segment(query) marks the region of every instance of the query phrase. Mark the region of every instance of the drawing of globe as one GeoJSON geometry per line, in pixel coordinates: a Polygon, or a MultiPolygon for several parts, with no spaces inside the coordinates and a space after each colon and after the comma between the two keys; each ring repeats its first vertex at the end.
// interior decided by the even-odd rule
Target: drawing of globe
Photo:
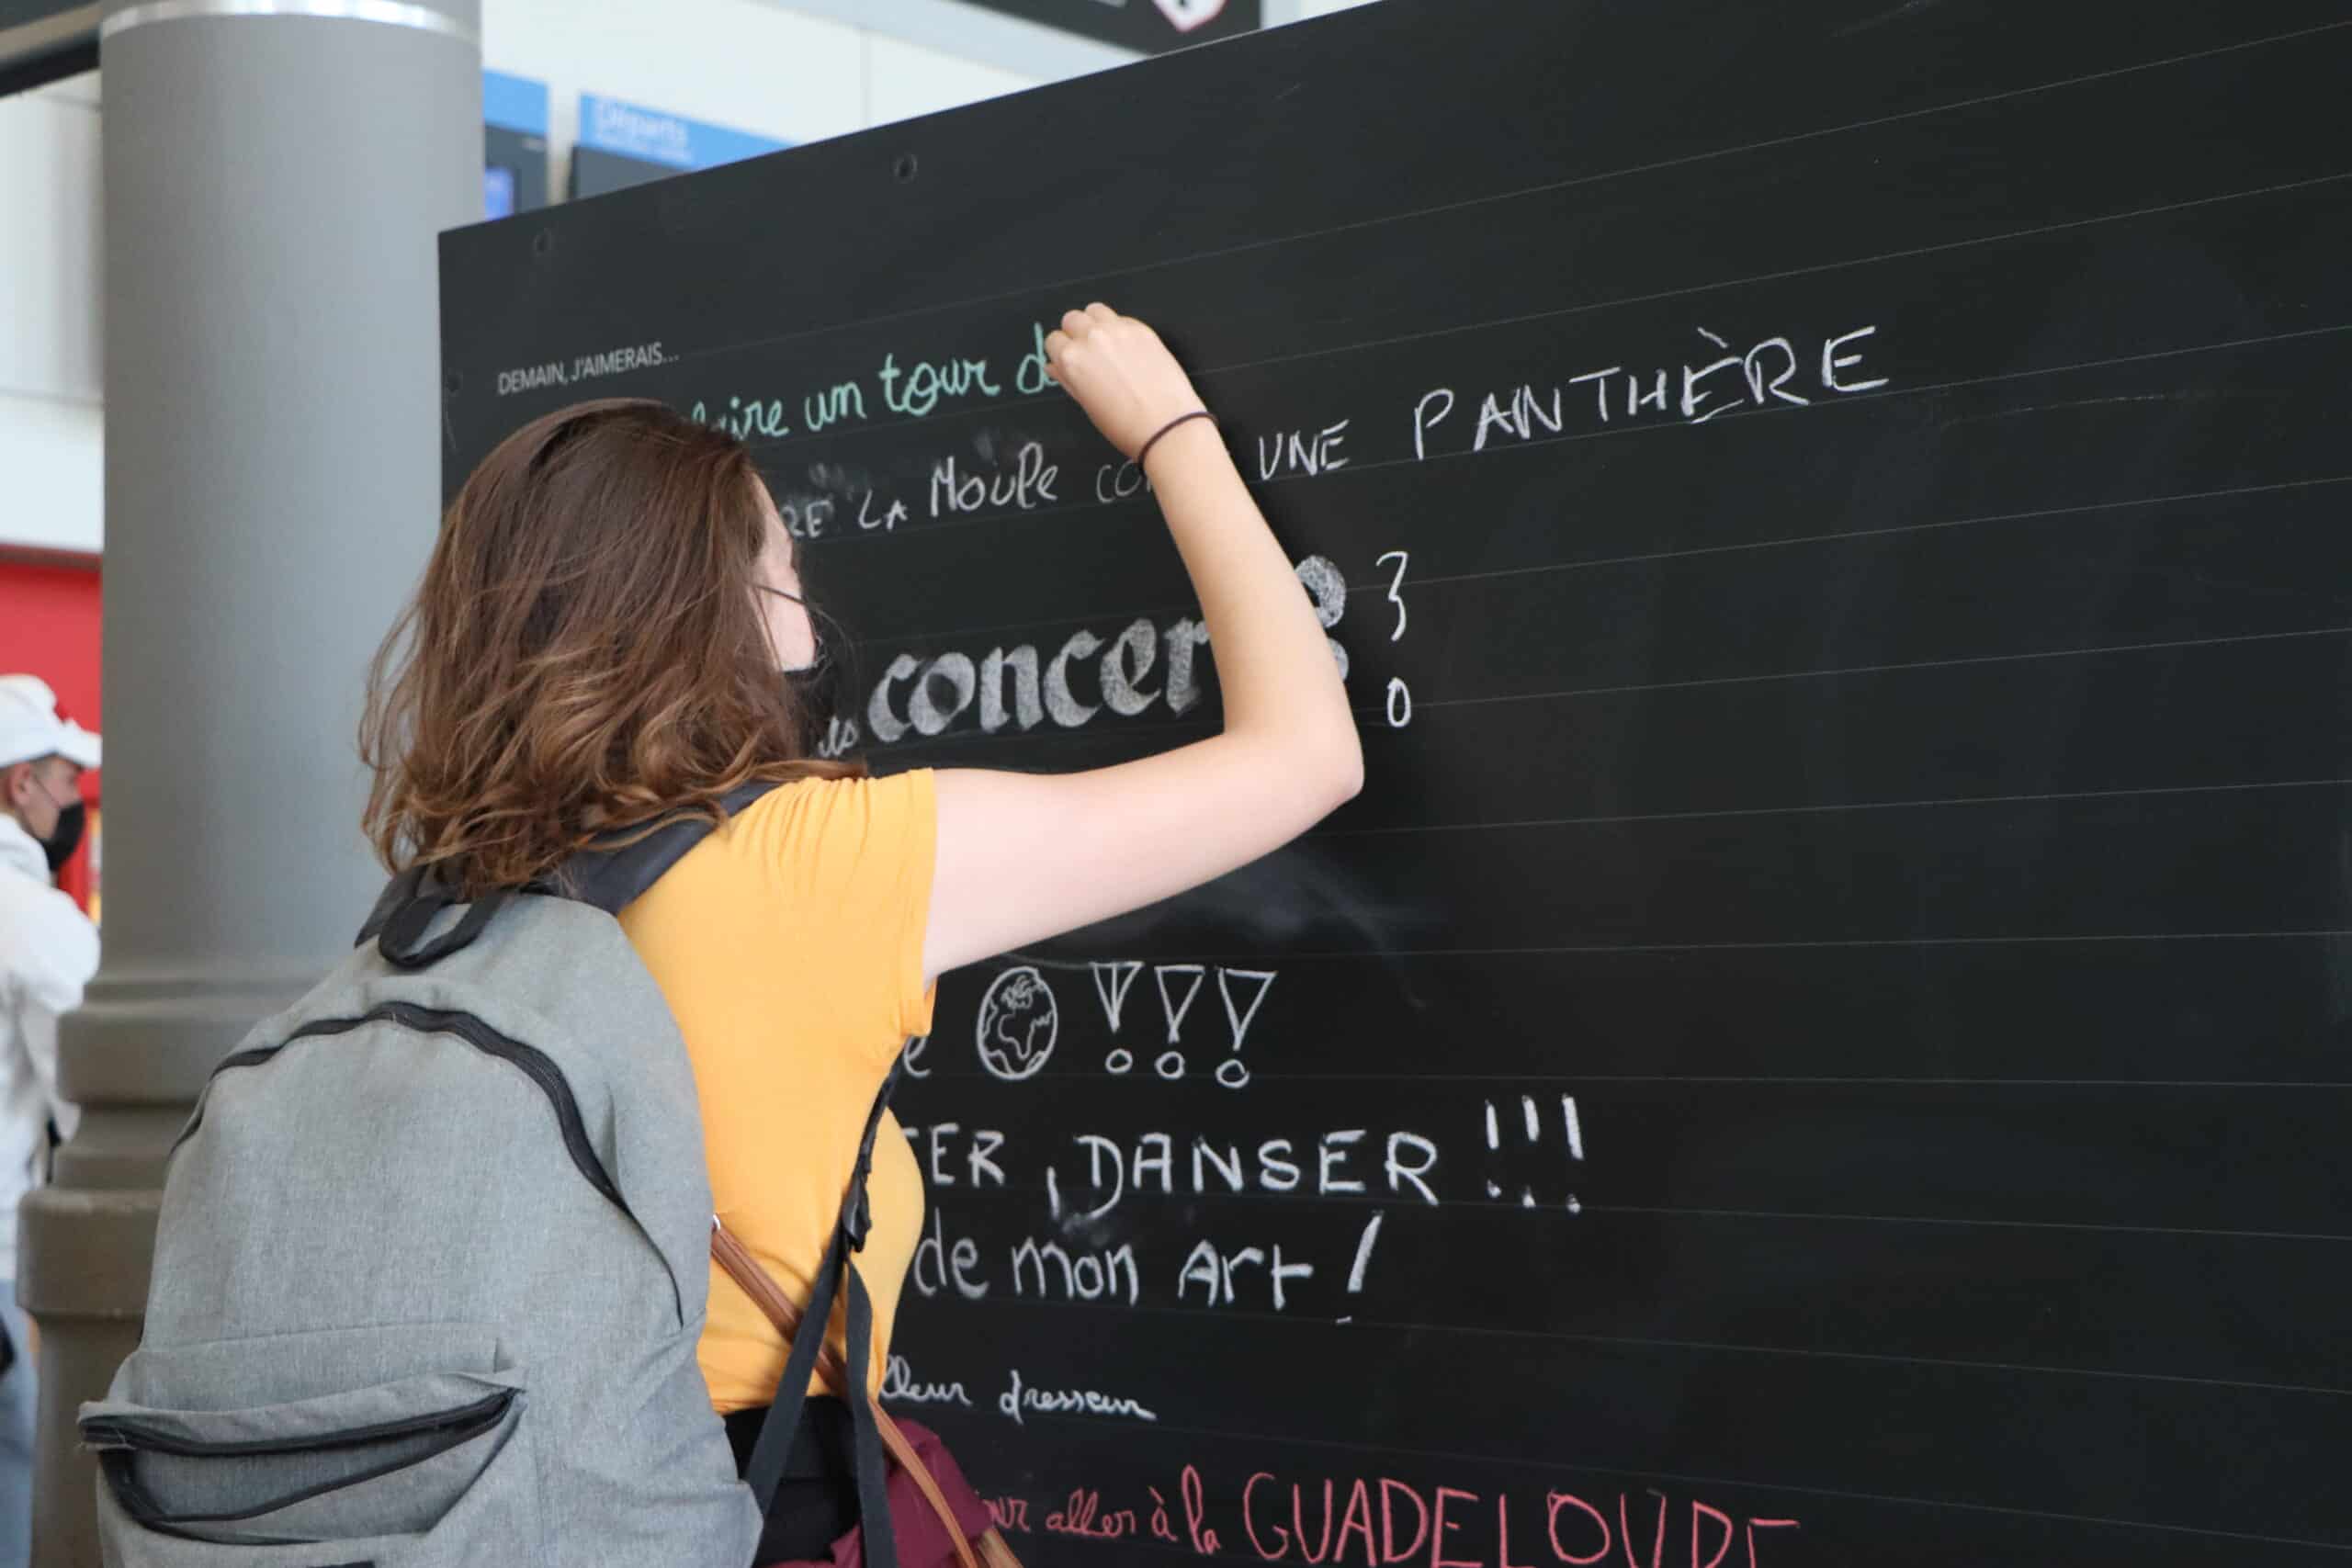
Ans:
{"type": "Polygon", "coordinates": [[[1005,970],[996,977],[980,1001],[976,1030],[976,1043],[982,1066],[999,1079],[1016,1081],[1037,1074],[1052,1054],[1058,1030],[1058,1011],[1054,993],[1035,967],[1023,966],[1005,970]]]}

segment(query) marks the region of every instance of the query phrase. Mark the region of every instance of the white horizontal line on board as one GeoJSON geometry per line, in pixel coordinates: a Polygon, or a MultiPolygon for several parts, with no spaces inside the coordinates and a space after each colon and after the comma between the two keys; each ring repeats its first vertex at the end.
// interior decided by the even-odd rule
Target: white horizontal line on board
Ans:
{"type": "MultiPolygon", "coordinates": [[[[1885,1504],[1930,1509],[1940,1509],[2262,1544],[2318,1548],[2346,1554],[2352,1547],[2334,1542],[2136,1519],[2070,1514],[1956,1499],[1872,1493],[1846,1488],[1647,1470],[1603,1460],[1457,1451],[1263,1431],[1236,1432],[1171,1423],[1162,1420],[1151,1431],[1280,1447],[1303,1446],[1430,1460],[1453,1461],[1510,1468],[1586,1471],[1645,1481],[1885,1504]]],[[[1094,1427],[1135,1428],[1114,1418],[1076,1415],[1058,1418],[1094,1427]]],[[[1294,1321],[1316,1326],[1329,1326],[1320,1320],[1302,1318],[1294,1321]]]]}
{"type": "MultiPolygon", "coordinates": [[[[2352,475],[2338,475],[1985,514],[1912,524],[1557,561],[1478,571],[1417,576],[1410,581],[1416,589],[1696,558],[1885,537],[2063,516],[2075,516],[2281,492],[2352,482],[2352,475]]],[[[959,639],[1064,626],[1078,621],[1122,620],[1194,613],[1195,604],[1169,603],[1148,606],[1091,609],[1051,618],[953,628],[909,630],[893,636],[853,638],[850,647],[871,649],[933,645],[959,639]]],[[[1385,582],[1367,582],[1350,588],[1350,595],[1385,596],[1390,590],[1385,582]]],[[[2312,594],[2352,604],[2352,594],[2312,594]]]]}
{"type": "Polygon", "coordinates": [[[1871,801],[1515,820],[1426,824],[1365,829],[1317,829],[1304,837],[1325,839],[1566,827],[1991,806],[2040,803],[2352,786],[2352,776],[2324,779],[2159,786],[1891,801],[1871,801]]]}
{"type": "MultiPolygon", "coordinates": [[[[2299,39],[2352,26],[2352,22],[2335,22],[2192,52],[1857,121],[1519,187],[1447,204],[1395,212],[1290,234],[1153,259],[1117,270],[1030,283],[980,296],[718,345],[680,355],[683,360],[710,356],[970,310],[1007,300],[1076,289],[1086,284],[1140,276],[1147,273],[1480,207],[1500,204],[1590,185],[1945,114],[2299,39]]],[[[1702,287],[1732,287],[1730,282],[1702,287]]]]}
{"type": "MultiPolygon", "coordinates": [[[[2299,630],[1957,657],[1939,660],[1767,672],[1466,697],[1430,697],[1416,701],[1416,712],[1521,703],[1559,701],[1762,683],[1835,679],[1922,671],[2065,660],[2338,637],[2352,634],[2352,625],[2299,630]]],[[[1204,718],[1151,723],[1125,730],[961,731],[902,745],[898,750],[932,752],[1019,741],[1039,744],[1097,740],[1122,736],[1141,738],[1207,731],[1215,721],[1204,718]]],[[[1375,717],[1385,711],[1376,704],[1351,707],[1358,716],[1375,717]]]]}
{"type": "MultiPolygon", "coordinates": [[[[1538,701],[1788,681],[1842,678],[1849,676],[2164,650],[2183,650],[2200,648],[2343,636],[2352,632],[2352,625],[2285,631],[2156,641],[2076,649],[2064,649],[1781,672],[1701,678],[1681,681],[1566,689],[1552,692],[1450,698],[1432,697],[1416,704],[1416,710],[1527,701],[1538,701]]],[[[1353,710],[1369,714],[1382,711],[1375,705],[1353,710]]]]}
{"type": "Polygon", "coordinates": [[[2352,929],[2321,928],[2225,931],[2179,932],[2158,931],[2041,934],[2000,934],[1716,942],[1585,943],[1484,947],[1290,951],[1270,946],[1252,952],[1188,953],[1187,962],[1243,964],[1270,959],[1283,963],[1489,957],[1851,950],[1891,950],[1971,946],[2105,944],[2151,942],[2340,940],[2352,937],[2352,929]]]}
{"type": "MultiPolygon", "coordinates": [[[[1736,408],[1707,423],[1713,428],[1762,417],[1789,418],[1871,407],[1885,401],[2007,382],[2324,337],[2352,332],[2352,321],[2231,340],[2171,347],[2102,359],[1999,372],[1858,393],[1832,402],[1736,408]]],[[[1312,476],[1295,474],[1249,482],[1254,490],[1291,484],[1321,483],[1401,469],[1427,469],[1461,462],[1508,460],[1515,456],[1569,444],[1692,431],[1702,427],[1693,422],[1666,421],[1537,436],[1485,451],[1466,450],[1351,462],[1346,468],[1312,476]]],[[[1019,512],[974,514],[910,525],[906,532],[876,530],[842,534],[830,543],[834,547],[882,541],[914,542],[964,529],[1039,519],[1059,520],[1113,508],[1140,508],[1145,495],[1139,490],[1135,496],[1113,501],[1075,501],[1019,512]]]]}
{"type": "MultiPolygon", "coordinates": [[[[1973,1359],[1962,1357],[1922,1357],[1858,1350],[1559,1331],[1536,1328],[1378,1319],[1357,1315],[1350,1320],[1357,1328],[1396,1333],[1534,1340],[1547,1342],[1731,1353],[1771,1358],[1841,1360],[1895,1365],[2229,1388],[2257,1392],[2342,1397],[2352,1393],[2352,1389],[2259,1380],[1973,1359]]],[[[1264,1324],[1328,1325],[1329,1320],[1246,1308],[1200,1308],[1119,1302],[1115,1310],[1197,1318],[1213,1317],[1264,1324]]],[[[1047,1297],[974,1298],[999,1305],[1102,1309],[1107,1304],[1047,1297]]]]}
{"type": "MultiPolygon", "coordinates": [[[[1988,1216],[1894,1215],[1770,1210],[1727,1210],[1700,1206],[1625,1204],[1579,1199],[1578,1216],[1634,1215],[1666,1219],[1734,1219],[1743,1222],[1858,1224],[2064,1231],[2074,1233],[2185,1236],[2339,1245],[2352,1243],[2352,1235],[2146,1224],[2075,1220],[2022,1220],[1988,1216]]],[[[1559,1213],[1557,1205],[1533,1208],[1512,1197],[1400,1201],[1387,1193],[1299,1195],[1296,1191],[1203,1190],[1167,1195],[1171,1202],[1263,1203],[1339,1211],[1396,1208],[1416,1213],[1426,1210],[1503,1213],[1559,1213]]],[[[1049,1197],[1051,1190],[1044,1183],[1007,1183],[986,1190],[1019,1196],[1049,1197]]],[[[978,1082],[976,1075],[944,1075],[952,1081],[978,1082]]],[[[1081,1075],[1057,1074],[1049,1076],[1068,1081],[1081,1075]]],[[[1148,1204],[1149,1193],[1133,1201],[1148,1204]]]]}
{"type": "MultiPolygon", "coordinates": [[[[2352,1080],[2233,1080],[2129,1078],[1906,1077],[1839,1075],[1600,1074],[1584,1072],[1507,1071],[1476,1073],[1289,1072],[1253,1068],[1250,1084],[1278,1083],[1306,1087],[1328,1084],[1395,1083],[1416,1085],[1482,1084],[1787,1087],[1850,1087],[2199,1091],[2222,1090],[2285,1091],[2352,1090],[2352,1080]]],[[[933,1068],[923,1074],[926,1080],[981,1084],[1004,1081],[984,1072],[933,1068]]],[[[1102,1082],[1102,1075],[1085,1070],[1047,1070],[1035,1071],[1022,1081],[1102,1082]]],[[[1209,1193],[1213,1197],[1257,1195],[1245,1193],[1209,1193]]],[[[1496,1207],[1518,1207],[1514,1202],[1497,1200],[1496,1207]]],[[[1040,1185],[1009,1190],[1045,1191],[1040,1185]]]]}

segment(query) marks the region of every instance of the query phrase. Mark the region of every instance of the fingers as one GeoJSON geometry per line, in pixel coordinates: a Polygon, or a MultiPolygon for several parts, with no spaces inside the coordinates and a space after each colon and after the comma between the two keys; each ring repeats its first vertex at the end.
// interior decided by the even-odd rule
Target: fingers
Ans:
{"type": "Polygon", "coordinates": [[[1081,340],[1091,332],[1100,328],[1115,326],[1125,320],[1112,307],[1099,301],[1091,304],[1082,310],[1074,310],[1068,311],[1062,319],[1061,327],[1074,339],[1081,340]]]}
{"type": "Polygon", "coordinates": [[[1061,367],[1072,351],[1097,333],[1118,329],[1139,330],[1147,338],[1155,336],[1148,325],[1124,317],[1107,304],[1098,301],[1090,303],[1084,310],[1067,310],[1057,330],[1047,334],[1044,342],[1046,375],[1057,383],[1064,383],[1061,367]]]}

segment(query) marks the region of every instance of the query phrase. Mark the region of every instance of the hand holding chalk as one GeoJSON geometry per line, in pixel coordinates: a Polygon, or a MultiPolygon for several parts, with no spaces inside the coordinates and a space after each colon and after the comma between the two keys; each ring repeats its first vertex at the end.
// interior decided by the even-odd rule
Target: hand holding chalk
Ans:
{"type": "Polygon", "coordinates": [[[1102,434],[1130,458],[1170,421],[1204,406],[1190,379],[1152,328],[1100,302],[1069,312],[1045,342],[1047,372],[1072,394],[1102,434]]]}

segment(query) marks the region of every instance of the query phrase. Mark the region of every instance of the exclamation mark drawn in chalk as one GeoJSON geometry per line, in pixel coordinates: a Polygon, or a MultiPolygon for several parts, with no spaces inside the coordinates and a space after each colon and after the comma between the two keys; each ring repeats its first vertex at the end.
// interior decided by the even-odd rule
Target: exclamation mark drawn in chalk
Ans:
{"type": "MultiPolygon", "coordinates": [[[[1132,985],[1144,964],[1139,961],[1112,961],[1090,963],[1092,978],[1112,1034],[1115,1037],[1120,1028],[1124,1007],[1132,985]]],[[[1105,1070],[1114,1075],[1124,1075],[1133,1067],[1133,1054],[1124,1046],[1116,1046],[1105,1058],[1105,1070]]]]}
{"type": "MultiPolygon", "coordinates": [[[[1498,1155],[1500,1150],[1500,1138],[1498,1114],[1494,1101],[1488,1100],[1485,1104],[1486,1134],[1487,1145],[1491,1155],[1498,1155]]],[[[1489,1200],[1501,1197],[1502,1189],[1490,1174],[1486,1183],[1486,1191],[1489,1200]]],[[[1490,1172],[1495,1162],[1490,1161],[1490,1172]]]]}
{"type": "Polygon", "coordinates": [[[1183,1021],[1198,994],[1205,975],[1205,966],[1198,964],[1154,964],[1154,972],[1167,1025],[1167,1042],[1170,1048],[1155,1061],[1154,1069],[1161,1078],[1171,1079],[1182,1077],[1185,1062],[1182,1053],[1173,1048],[1179,1043],[1183,1021]],[[1184,981],[1180,1001],[1169,985],[1171,975],[1184,981]]]}
{"type": "MultiPolygon", "coordinates": [[[[1361,1234],[1345,1290],[1350,1296],[1361,1294],[1375,1242],[1382,1225],[1383,1214],[1375,1210],[1361,1234]]],[[[1343,1325],[1352,1321],[1352,1314],[1340,1317],[1337,1321],[1343,1325]]]]}
{"type": "MultiPolygon", "coordinates": [[[[1533,1097],[1521,1094],[1521,1099],[1525,1138],[1531,1146],[1540,1141],[1540,1124],[1533,1097]]],[[[1522,1186],[1521,1202],[1522,1208],[1533,1208],[1536,1201],[1532,1186],[1522,1186]]]]}
{"type": "Polygon", "coordinates": [[[1275,972],[1234,970],[1219,967],[1216,979],[1230,1029],[1232,1055],[1219,1064],[1215,1075],[1217,1082],[1227,1089],[1240,1089],[1250,1081],[1250,1071],[1240,1056],[1244,1038],[1277,976],[1275,972]],[[1233,982],[1255,983],[1245,1007],[1237,1005],[1233,982]]]}
{"type": "MultiPolygon", "coordinates": [[[[1571,1160],[1579,1164],[1585,1159],[1577,1107],[1573,1095],[1562,1094],[1561,1100],[1565,1128],[1571,1160]]],[[[1566,1199],[1566,1207],[1571,1214],[1580,1213],[1581,1205],[1572,1190],[1566,1199]]]]}
{"type": "MultiPolygon", "coordinates": [[[[1500,1111],[1495,1100],[1485,1101],[1486,1137],[1491,1158],[1486,1190],[1488,1199],[1502,1199],[1506,1189],[1498,1177],[1503,1168],[1503,1139],[1500,1111]]],[[[1578,1111],[1574,1096],[1563,1094],[1560,1099],[1566,1148],[1572,1167],[1581,1164],[1585,1157],[1578,1111]]],[[[1520,1095],[1521,1126],[1525,1145],[1532,1149],[1543,1145],[1543,1121],[1534,1095],[1520,1095]]],[[[1539,1206],[1532,1183],[1520,1183],[1520,1206],[1526,1209],[1539,1206]]],[[[1565,1205],[1570,1213],[1581,1213],[1580,1203],[1573,1190],[1567,1192],[1565,1205]]]]}

